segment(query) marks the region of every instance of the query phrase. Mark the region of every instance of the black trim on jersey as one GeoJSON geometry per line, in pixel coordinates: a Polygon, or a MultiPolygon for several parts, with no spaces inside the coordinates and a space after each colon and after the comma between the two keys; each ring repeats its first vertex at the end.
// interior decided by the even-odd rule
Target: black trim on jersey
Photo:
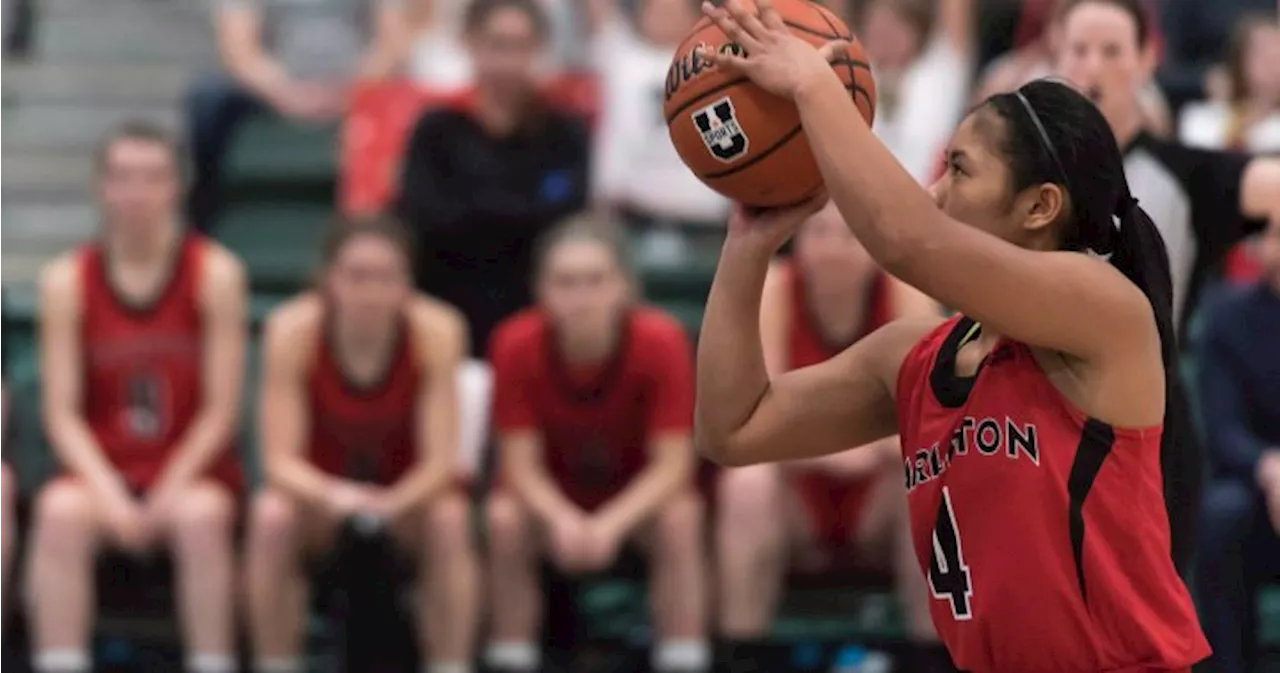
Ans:
{"type": "Polygon", "coordinates": [[[1086,531],[1083,510],[1084,503],[1100,471],[1114,444],[1115,436],[1112,426],[1093,418],[1088,418],[1083,426],[1080,439],[1068,478],[1069,510],[1069,530],[1078,584],[1082,598],[1087,599],[1083,562],[1084,540],[1086,531]]]}
{"type": "Polygon", "coordinates": [[[981,334],[981,327],[972,319],[963,315],[957,322],[939,349],[929,379],[934,396],[946,408],[957,408],[963,406],[967,401],[977,379],[988,359],[984,358],[973,375],[968,377],[963,377],[956,374],[956,363],[959,350],[969,341],[981,334]]]}
{"type": "MultiPolygon", "coordinates": [[[[127,316],[137,319],[147,318],[156,312],[169,298],[174,292],[189,242],[190,234],[179,232],[177,237],[176,244],[167,256],[165,273],[161,281],[148,297],[137,300],[132,300],[125,296],[114,283],[111,272],[111,258],[108,247],[104,241],[98,243],[99,269],[101,280],[116,307],[127,316]]],[[[196,279],[197,289],[200,279],[196,279]]]]}
{"type": "Polygon", "coordinates": [[[385,392],[390,385],[398,362],[403,359],[412,340],[409,336],[410,326],[406,317],[400,314],[396,319],[394,341],[376,376],[367,382],[356,381],[345,368],[343,360],[340,356],[334,334],[336,330],[334,312],[326,307],[323,331],[323,345],[325,356],[333,364],[344,392],[354,398],[369,398],[376,397],[385,392]]]}
{"type": "Polygon", "coordinates": [[[634,320],[631,311],[623,312],[619,320],[617,342],[600,372],[590,381],[584,385],[577,384],[569,372],[570,365],[564,360],[554,326],[548,320],[546,329],[547,333],[544,340],[550,380],[552,385],[566,401],[572,404],[585,405],[600,403],[621,377],[624,370],[634,327],[634,320]]]}

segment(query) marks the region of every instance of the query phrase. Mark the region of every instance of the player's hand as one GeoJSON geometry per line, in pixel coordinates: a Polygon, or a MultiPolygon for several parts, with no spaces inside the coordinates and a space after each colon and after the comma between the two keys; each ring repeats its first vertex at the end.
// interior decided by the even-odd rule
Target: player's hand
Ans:
{"type": "Polygon", "coordinates": [[[102,512],[104,525],[114,544],[126,552],[134,554],[142,554],[150,550],[154,543],[156,535],[156,527],[150,520],[144,508],[128,493],[123,491],[108,495],[102,503],[102,512]]]}
{"type": "Polygon", "coordinates": [[[776,251],[792,236],[803,222],[823,208],[829,199],[824,189],[818,194],[801,203],[794,206],[761,209],[735,204],[728,223],[728,235],[738,240],[749,240],[769,247],[771,251],[776,251]]]}
{"type": "Polygon", "coordinates": [[[320,84],[300,82],[291,82],[284,84],[270,98],[270,102],[277,112],[283,116],[295,120],[316,123],[324,123],[338,118],[342,114],[343,99],[340,88],[320,84]]]}
{"type": "Polygon", "coordinates": [[[591,572],[597,572],[608,568],[614,564],[623,538],[623,534],[607,521],[597,518],[586,521],[586,545],[584,563],[584,570],[591,572]]]}
{"type": "Polygon", "coordinates": [[[329,510],[337,519],[342,520],[358,514],[378,514],[378,494],[376,490],[354,482],[340,481],[330,487],[326,504],[329,510]]]}
{"type": "Polygon", "coordinates": [[[566,573],[575,574],[586,570],[586,559],[588,554],[587,529],[585,517],[573,512],[565,512],[548,521],[548,527],[551,557],[556,566],[566,573]]]}
{"type": "Polygon", "coordinates": [[[714,21],[730,40],[743,48],[737,53],[726,50],[716,50],[706,55],[718,66],[741,72],[762,88],[779,96],[794,98],[797,92],[824,77],[834,77],[829,63],[848,47],[848,42],[843,40],[832,41],[818,48],[792,34],[770,0],[755,0],[758,9],[752,13],[741,0],[725,0],[719,8],[704,0],[702,7],[703,13],[714,21]]]}

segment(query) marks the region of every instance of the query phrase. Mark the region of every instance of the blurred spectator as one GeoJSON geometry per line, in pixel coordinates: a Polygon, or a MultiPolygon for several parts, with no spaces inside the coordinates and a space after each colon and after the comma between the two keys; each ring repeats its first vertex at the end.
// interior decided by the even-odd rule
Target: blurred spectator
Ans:
{"type": "Polygon", "coordinates": [[[1227,98],[1190,104],[1182,112],[1179,129],[1180,140],[1190,146],[1217,149],[1244,150],[1259,153],[1280,153],[1280,28],[1273,15],[1246,15],[1238,24],[1230,44],[1225,65],[1227,98]]]}
{"type": "Polygon", "coordinates": [[[589,150],[587,129],[581,120],[553,109],[539,94],[535,68],[545,49],[549,22],[537,0],[475,0],[467,9],[465,23],[476,76],[475,94],[461,105],[428,111],[416,125],[408,147],[400,190],[399,212],[418,238],[419,288],[461,309],[471,328],[471,354],[483,354],[492,328],[502,319],[529,304],[533,241],[560,219],[585,207],[589,150]]]}
{"type": "Polygon", "coordinates": [[[187,107],[195,173],[188,204],[191,221],[204,230],[212,224],[220,202],[219,185],[222,158],[241,122],[256,112],[267,111],[303,123],[335,123],[345,110],[347,90],[354,78],[380,78],[395,74],[402,69],[409,47],[409,32],[402,6],[407,0],[216,0],[215,30],[225,74],[200,78],[188,94],[187,107]]]}
{"type": "MultiPolygon", "coordinates": [[[[0,463],[0,523],[2,542],[0,550],[0,587],[7,596],[8,583],[17,541],[16,516],[18,489],[16,478],[5,456],[4,462],[0,463]]],[[[8,438],[4,431],[8,429],[8,389],[6,384],[0,391],[0,440],[5,447],[9,446],[8,438]]],[[[8,602],[0,606],[0,615],[7,615],[8,602]]]]}
{"type": "MultiPolygon", "coordinates": [[[[603,109],[594,152],[593,197],[620,211],[632,231],[643,231],[661,237],[641,239],[655,243],[680,230],[721,233],[729,202],[701,182],[681,161],[671,141],[663,111],[663,94],[674,51],[700,16],[697,0],[640,0],[632,9],[616,0],[591,0],[594,62],[602,85],[603,109]]],[[[678,265],[679,246],[668,250],[652,245],[640,250],[640,256],[678,265]]]]}
{"type": "Polygon", "coordinates": [[[1280,343],[1280,222],[1270,227],[1259,247],[1266,276],[1254,286],[1234,292],[1210,307],[1199,349],[1201,393],[1207,442],[1217,475],[1206,496],[1202,512],[1200,552],[1200,600],[1205,631],[1213,647],[1218,670],[1228,673],[1245,673],[1260,661],[1256,597],[1264,583],[1280,581],[1280,350],[1275,346],[1280,343]]]}
{"type": "Polygon", "coordinates": [[[960,120],[968,98],[973,65],[972,0],[867,0],[858,7],[861,21],[858,32],[874,71],[877,87],[877,102],[874,130],[902,165],[922,184],[932,181],[937,158],[960,120]]]}
{"type": "MultiPolygon", "coordinates": [[[[909,535],[901,456],[896,437],[839,454],[812,460],[725,470],[721,473],[717,503],[716,555],[720,585],[718,622],[730,646],[726,659],[751,661],[757,644],[768,636],[781,594],[787,564],[808,572],[824,572],[850,554],[859,569],[890,568],[899,585],[909,636],[923,643],[918,656],[949,662],[933,630],[926,591],[909,535]]],[[[880,271],[845,224],[832,203],[802,225],[794,240],[793,257],[770,270],[761,309],[761,329],[766,366],[772,376],[825,361],[866,335],[898,317],[940,317],[940,310],[932,301],[880,271]]],[[[921,672],[933,670],[926,661],[905,661],[905,670],[921,672]]]]}
{"type": "Polygon", "coordinates": [[[1186,103],[1206,98],[1206,82],[1214,64],[1218,63],[1227,48],[1234,26],[1240,17],[1250,12],[1273,13],[1277,11],[1276,0],[1160,0],[1160,12],[1165,39],[1164,50],[1165,58],[1158,76],[1161,87],[1168,97],[1172,109],[1176,112],[1186,103]]]}
{"type": "Polygon", "coordinates": [[[704,636],[705,604],[702,500],[694,489],[691,433],[693,406],[692,349],[678,321],[654,309],[631,305],[632,290],[617,242],[591,222],[573,221],[550,235],[543,252],[538,282],[540,306],[512,317],[495,332],[491,355],[495,371],[495,424],[499,442],[500,479],[487,504],[492,632],[486,662],[497,670],[535,671],[541,658],[535,646],[542,606],[537,562],[544,554],[566,574],[599,572],[612,566],[621,549],[632,542],[649,555],[650,596],[655,632],[653,671],[706,671],[711,656],[704,636]]]}
{"type": "Polygon", "coordinates": [[[101,239],[50,262],[40,275],[40,348],[45,430],[65,472],[36,495],[33,537],[28,569],[36,670],[65,672],[89,670],[88,641],[93,609],[95,560],[104,546],[141,558],[166,547],[173,553],[183,640],[188,650],[188,669],[200,673],[223,673],[234,669],[234,572],[232,530],[241,479],[231,445],[237,423],[246,344],[246,278],[241,263],[225,249],[180,227],[178,215],[182,167],[175,139],[146,123],[129,123],[113,131],[99,149],[97,175],[104,222],[101,239]]]}
{"type": "Polygon", "coordinates": [[[458,429],[457,370],[466,346],[465,323],[453,308],[413,292],[409,240],[398,223],[380,219],[339,225],[325,244],[322,289],[297,297],[274,311],[266,330],[261,422],[268,486],[255,497],[250,522],[246,574],[256,670],[271,673],[299,672],[307,602],[301,559],[330,550],[341,524],[358,517],[372,518],[386,527],[419,570],[418,614],[421,622],[423,651],[430,653],[433,670],[465,673],[469,668],[478,608],[477,566],[470,537],[469,502],[457,479],[458,429]]]}

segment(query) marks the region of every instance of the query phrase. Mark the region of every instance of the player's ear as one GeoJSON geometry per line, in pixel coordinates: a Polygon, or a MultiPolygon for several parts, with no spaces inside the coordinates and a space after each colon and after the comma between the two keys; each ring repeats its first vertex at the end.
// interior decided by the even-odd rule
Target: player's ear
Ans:
{"type": "Polygon", "coordinates": [[[1061,186],[1051,183],[1044,183],[1027,188],[1019,198],[1019,202],[1014,206],[1023,209],[1023,228],[1029,232],[1037,232],[1044,231],[1059,219],[1066,207],[1065,193],[1061,186]]]}

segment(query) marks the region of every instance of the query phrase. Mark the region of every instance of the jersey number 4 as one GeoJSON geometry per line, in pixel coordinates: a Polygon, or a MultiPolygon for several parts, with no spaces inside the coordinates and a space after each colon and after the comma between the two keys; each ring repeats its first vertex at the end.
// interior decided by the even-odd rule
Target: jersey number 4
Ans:
{"type": "Polygon", "coordinates": [[[937,521],[932,536],[932,553],[928,575],[929,587],[934,598],[949,601],[955,620],[970,620],[972,616],[971,598],[973,594],[969,567],[965,564],[961,543],[949,490],[943,486],[937,521]]]}

